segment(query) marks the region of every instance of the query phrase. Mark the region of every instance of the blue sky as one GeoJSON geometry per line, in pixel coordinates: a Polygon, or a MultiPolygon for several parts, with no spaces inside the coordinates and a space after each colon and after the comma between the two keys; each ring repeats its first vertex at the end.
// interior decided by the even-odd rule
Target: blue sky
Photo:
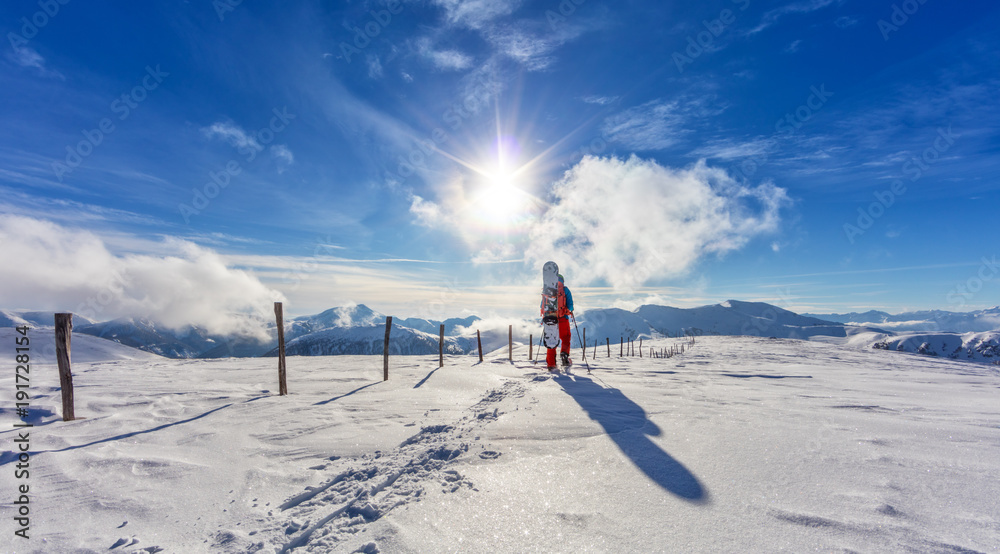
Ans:
{"type": "Polygon", "coordinates": [[[798,311],[945,309],[963,311],[1000,304],[996,207],[1000,194],[1000,6],[993,2],[904,2],[727,0],[711,2],[448,0],[344,2],[83,2],[76,0],[4,2],[0,100],[0,222],[5,308],[76,310],[85,299],[96,319],[146,311],[174,319],[285,300],[287,313],[303,314],[354,301],[404,316],[447,317],[464,311],[532,316],[540,266],[549,258],[559,262],[581,308],[654,302],[688,307],[733,299],[768,301],[798,311]]]}

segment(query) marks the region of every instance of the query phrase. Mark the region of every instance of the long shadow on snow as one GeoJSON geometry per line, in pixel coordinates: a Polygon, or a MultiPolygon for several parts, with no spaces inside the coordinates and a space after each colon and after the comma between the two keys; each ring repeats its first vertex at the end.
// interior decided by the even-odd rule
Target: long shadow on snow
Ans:
{"type": "MultiPolygon", "coordinates": [[[[58,453],[87,448],[95,445],[112,442],[147,434],[154,433],[161,430],[195,421],[232,406],[237,403],[229,403],[192,417],[187,419],[164,424],[156,427],[145,430],[131,432],[96,440],[89,443],[65,447],[60,449],[35,451],[28,451],[27,454],[31,456],[35,456],[46,453],[58,453]]],[[[11,451],[0,453],[0,467],[19,460],[19,453],[12,450],[11,451]]],[[[266,396],[258,396],[245,401],[242,403],[249,403],[269,397],[266,396]]]]}
{"type": "Polygon", "coordinates": [[[650,440],[647,435],[658,436],[661,430],[647,418],[644,410],[617,389],[602,387],[591,379],[583,376],[554,379],[586,412],[590,418],[600,424],[622,452],[641,470],[662,488],[677,496],[697,504],[707,501],[707,492],[697,478],[683,465],[650,440]]]}
{"type": "Polygon", "coordinates": [[[374,386],[382,382],[383,381],[377,381],[360,387],[354,390],[336,397],[326,400],[314,403],[313,406],[324,405],[333,402],[354,394],[360,391],[369,387],[374,386]]]}

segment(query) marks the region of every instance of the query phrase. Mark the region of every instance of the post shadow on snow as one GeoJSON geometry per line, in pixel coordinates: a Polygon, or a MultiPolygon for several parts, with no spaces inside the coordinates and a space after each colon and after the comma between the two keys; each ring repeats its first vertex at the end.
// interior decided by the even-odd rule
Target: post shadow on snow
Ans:
{"type": "Polygon", "coordinates": [[[554,379],[585,411],[590,418],[600,424],[622,452],[641,470],[662,488],[677,496],[694,503],[704,503],[708,501],[708,493],[696,477],[683,465],[650,440],[647,435],[658,436],[661,430],[647,418],[644,410],[617,389],[601,386],[589,377],[575,376],[571,378],[561,378],[554,379]]]}
{"type": "Polygon", "coordinates": [[[440,369],[442,367],[438,367],[433,370],[429,373],[420,381],[412,388],[416,389],[419,388],[428,381],[433,374],[440,369]]]}
{"type": "MultiPolygon", "coordinates": [[[[89,443],[72,446],[54,450],[32,451],[26,452],[30,456],[35,456],[45,453],[58,453],[91,447],[95,445],[117,441],[141,435],[153,433],[161,430],[195,421],[206,417],[214,413],[232,406],[237,403],[236,402],[223,405],[187,419],[165,424],[145,430],[126,433],[93,441],[89,443]]],[[[11,451],[0,453],[0,466],[6,465],[19,459],[19,452],[11,451]]],[[[266,396],[258,396],[245,401],[242,403],[250,403],[265,398],[269,398],[266,396]]]]}
{"type": "Polygon", "coordinates": [[[324,405],[338,400],[354,394],[364,389],[378,384],[383,381],[376,381],[362,386],[354,390],[327,400],[314,403],[314,406],[324,405]]]}

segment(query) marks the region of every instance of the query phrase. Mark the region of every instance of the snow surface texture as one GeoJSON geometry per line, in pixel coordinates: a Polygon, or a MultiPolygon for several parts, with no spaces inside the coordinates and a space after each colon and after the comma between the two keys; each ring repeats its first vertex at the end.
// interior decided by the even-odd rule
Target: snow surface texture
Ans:
{"type": "MultiPolygon", "coordinates": [[[[527,346],[518,346],[511,364],[503,348],[481,363],[467,356],[448,356],[442,369],[433,355],[392,357],[389,380],[382,382],[379,356],[288,357],[289,397],[276,396],[275,359],[183,360],[163,359],[74,362],[77,421],[61,422],[57,368],[44,364],[31,366],[31,540],[13,537],[13,429],[3,430],[0,551],[9,552],[619,552],[1000,552],[1000,506],[995,497],[1000,475],[1000,372],[992,366],[795,340],[748,337],[703,337],[683,354],[666,359],[608,357],[600,348],[589,376],[581,365],[555,377],[527,361],[527,346]]],[[[13,338],[2,334],[4,358],[13,358],[13,338]]],[[[0,388],[14,390],[13,371],[0,375],[0,388]]],[[[674,339],[656,339],[653,347],[674,345],[674,339]]]]}

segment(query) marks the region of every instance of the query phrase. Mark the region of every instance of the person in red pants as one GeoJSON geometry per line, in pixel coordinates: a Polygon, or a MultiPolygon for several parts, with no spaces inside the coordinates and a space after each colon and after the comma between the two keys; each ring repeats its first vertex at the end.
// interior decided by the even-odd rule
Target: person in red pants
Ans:
{"type": "MultiPolygon", "coordinates": [[[[565,286],[563,276],[559,273],[558,300],[558,308],[560,344],[560,358],[563,366],[569,366],[573,363],[569,356],[571,345],[571,333],[569,317],[573,312],[573,301],[571,292],[569,288],[565,286]]],[[[550,372],[556,369],[556,348],[548,348],[546,357],[547,367],[550,372]]]]}

